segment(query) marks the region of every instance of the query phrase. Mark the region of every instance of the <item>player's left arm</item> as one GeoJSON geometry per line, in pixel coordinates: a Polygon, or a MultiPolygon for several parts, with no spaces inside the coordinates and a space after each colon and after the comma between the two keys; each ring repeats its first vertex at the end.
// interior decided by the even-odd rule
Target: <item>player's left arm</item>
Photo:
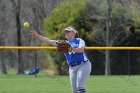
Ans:
{"type": "Polygon", "coordinates": [[[85,48],[85,41],[81,39],[80,38],[79,47],[77,48],[72,48],[71,50],[76,53],[80,53],[84,52],[85,48]]]}

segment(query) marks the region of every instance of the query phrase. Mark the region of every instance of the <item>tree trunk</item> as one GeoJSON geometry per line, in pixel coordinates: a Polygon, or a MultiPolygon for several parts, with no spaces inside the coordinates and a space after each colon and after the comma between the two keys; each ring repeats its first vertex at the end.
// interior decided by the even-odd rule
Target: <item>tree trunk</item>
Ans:
{"type": "Polygon", "coordinates": [[[105,63],[106,61],[105,66],[105,75],[110,75],[110,51],[108,50],[106,50],[105,55],[105,63]]]}
{"type": "MultiPolygon", "coordinates": [[[[105,52],[105,75],[110,75],[110,52],[111,51],[107,50],[105,52]]],[[[106,39],[106,46],[109,46],[110,45],[110,41],[109,36],[110,36],[110,32],[109,27],[110,29],[109,24],[109,18],[107,22],[107,26],[106,39]]]]}
{"type": "MultiPolygon", "coordinates": [[[[108,6],[108,10],[107,19],[107,23],[106,27],[107,25],[106,29],[107,27],[106,36],[106,45],[107,47],[111,46],[110,43],[111,45],[110,41],[110,37],[111,25],[111,21],[112,9],[112,5],[114,0],[107,0],[108,6]]],[[[111,71],[110,70],[110,51],[108,50],[106,50],[105,57],[105,75],[110,75],[111,71]]]]}
{"type": "Polygon", "coordinates": [[[0,53],[1,57],[1,64],[2,70],[2,74],[7,74],[7,70],[4,58],[5,58],[5,55],[4,50],[2,50],[0,51],[1,55],[0,53]]]}
{"type": "MultiPolygon", "coordinates": [[[[22,45],[21,42],[22,44],[21,39],[21,31],[20,18],[20,9],[21,5],[20,4],[20,0],[18,0],[17,7],[16,16],[17,30],[17,42],[18,46],[22,46],[22,45]]],[[[18,50],[18,70],[17,74],[24,74],[24,65],[22,57],[22,50],[18,50]]]]}
{"type": "MultiPolygon", "coordinates": [[[[2,71],[2,74],[7,74],[7,71],[5,59],[5,50],[0,50],[0,58],[2,71]]],[[[4,43],[3,38],[2,40],[3,36],[3,32],[1,36],[2,38],[0,38],[0,45],[4,46],[4,43]]],[[[3,30],[4,30],[4,29],[3,28],[3,30]]]]}
{"type": "MultiPolygon", "coordinates": [[[[6,28],[6,16],[5,18],[6,14],[6,0],[2,2],[3,4],[1,7],[3,10],[1,14],[0,19],[0,20],[4,23],[0,25],[3,27],[0,27],[0,31],[1,29],[0,33],[1,37],[0,35],[0,45],[3,46],[5,45],[5,36],[3,35],[5,35],[4,31],[5,33],[7,29],[6,28]]],[[[0,57],[2,72],[2,74],[7,74],[7,70],[5,60],[5,51],[4,50],[0,50],[0,57]]]]}

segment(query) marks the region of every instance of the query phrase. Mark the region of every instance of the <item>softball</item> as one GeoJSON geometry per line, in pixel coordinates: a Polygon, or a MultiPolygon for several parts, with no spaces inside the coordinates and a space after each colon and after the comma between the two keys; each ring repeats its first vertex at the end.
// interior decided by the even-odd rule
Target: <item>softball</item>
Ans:
{"type": "Polygon", "coordinates": [[[23,27],[27,29],[28,28],[30,27],[30,24],[27,22],[26,21],[23,25],[23,27]]]}

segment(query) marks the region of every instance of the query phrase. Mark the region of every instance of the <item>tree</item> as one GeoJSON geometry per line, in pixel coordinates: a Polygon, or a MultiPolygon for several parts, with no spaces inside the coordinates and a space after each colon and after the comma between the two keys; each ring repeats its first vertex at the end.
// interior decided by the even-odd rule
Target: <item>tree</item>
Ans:
{"type": "MultiPolygon", "coordinates": [[[[3,24],[1,24],[2,28],[1,26],[1,30],[2,32],[0,34],[1,35],[0,38],[0,45],[3,46],[5,45],[4,36],[5,34],[4,33],[6,30],[6,18],[5,18],[7,10],[6,12],[6,1],[3,1],[4,5],[3,3],[2,8],[4,10],[2,14],[1,12],[1,16],[0,20],[4,21],[3,22],[3,24]]],[[[0,50],[0,59],[2,71],[3,74],[7,74],[7,71],[5,59],[5,51],[4,50],[0,50]]]]}
{"type": "MultiPolygon", "coordinates": [[[[17,2],[13,0],[11,0],[12,3],[15,8],[16,21],[17,33],[17,45],[20,46],[22,45],[21,38],[21,27],[20,14],[21,1],[19,0],[17,2]]],[[[24,65],[22,57],[22,50],[18,50],[18,70],[17,74],[24,74],[24,65]]]]}
{"type": "MultiPolygon", "coordinates": [[[[99,5],[97,6],[96,7],[98,11],[96,14],[97,23],[93,25],[93,31],[90,35],[90,37],[93,37],[93,42],[96,42],[96,46],[126,46],[135,45],[138,44],[133,41],[133,45],[129,39],[130,37],[130,39],[134,37],[134,27],[133,25],[136,21],[133,20],[133,17],[130,16],[130,8],[127,6],[122,5],[121,3],[113,0],[108,0],[106,3],[102,1],[100,4],[100,8],[99,5]],[[108,6],[105,6],[106,5],[108,6]],[[101,16],[103,17],[100,17],[101,16]]],[[[99,51],[102,52],[105,56],[105,74],[107,75],[111,74],[111,69],[112,63],[110,62],[112,58],[110,53],[114,53],[111,51],[108,50],[104,51],[99,51]]],[[[134,18],[136,18],[135,16],[134,18]]]]}
{"type": "MultiPolygon", "coordinates": [[[[110,42],[110,38],[111,26],[112,25],[111,20],[112,12],[112,8],[114,0],[107,0],[108,7],[107,18],[107,22],[106,29],[107,27],[106,32],[106,45],[107,47],[111,46],[110,42]]],[[[105,75],[110,75],[110,51],[108,50],[106,50],[105,55],[105,61],[106,59],[105,64],[105,75]]]]}

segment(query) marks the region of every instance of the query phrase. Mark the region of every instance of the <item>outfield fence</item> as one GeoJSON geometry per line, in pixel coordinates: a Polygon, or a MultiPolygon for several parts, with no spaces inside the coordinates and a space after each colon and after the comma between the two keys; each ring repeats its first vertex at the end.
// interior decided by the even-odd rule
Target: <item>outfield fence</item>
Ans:
{"type": "MultiPolygon", "coordinates": [[[[57,48],[58,47],[54,47],[46,46],[47,47],[43,46],[0,46],[0,49],[3,50],[11,49],[24,50],[56,50],[57,48]]],[[[140,50],[140,47],[94,47],[90,46],[92,47],[87,47],[84,49],[89,50],[140,50]]]]}
{"type": "MultiPolygon", "coordinates": [[[[89,57],[89,58],[93,65],[92,65],[94,69],[93,68],[92,74],[104,74],[105,68],[105,52],[106,50],[110,50],[111,52],[110,57],[111,55],[111,70],[113,74],[117,74],[119,73],[124,74],[128,74],[130,75],[134,73],[135,74],[140,74],[140,68],[139,70],[140,64],[140,47],[127,47],[123,46],[119,47],[110,47],[88,46],[90,47],[85,47],[86,50],[88,50],[87,53],[89,57]]],[[[49,56],[45,54],[45,53],[48,53],[47,49],[48,50],[52,50],[57,53],[57,47],[47,46],[0,46],[0,66],[2,66],[4,61],[6,62],[6,65],[8,68],[10,64],[10,67],[16,67],[14,68],[18,69],[18,66],[17,65],[20,58],[22,58],[22,60],[20,60],[24,63],[25,69],[25,70],[30,69],[28,68],[39,66],[37,65],[44,67],[43,69],[46,69],[45,65],[48,65],[46,61],[47,60],[42,60],[46,58],[47,57],[40,56],[44,51],[44,54],[44,55],[49,56]],[[22,57],[20,56],[19,58],[19,52],[16,50],[21,50],[22,52],[22,57]],[[46,63],[44,63],[45,61],[46,63]]],[[[61,65],[66,72],[65,64],[66,62],[61,65]]],[[[56,56],[55,54],[54,58],[56,56]]]]}

